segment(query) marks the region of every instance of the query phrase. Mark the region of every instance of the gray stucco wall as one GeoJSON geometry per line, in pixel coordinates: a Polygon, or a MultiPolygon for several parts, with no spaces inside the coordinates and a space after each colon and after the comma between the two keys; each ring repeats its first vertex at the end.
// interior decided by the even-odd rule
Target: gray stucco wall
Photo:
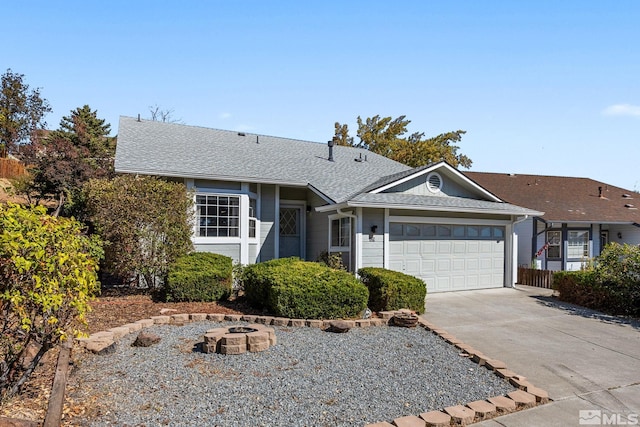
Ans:
{"type": "Polygon", "coordinates": [[[275,254],[275,234],[276,230],[275,223],[275,185],[261,185],[261,201],[260,224],[260,238],[261,248],[257,257],[259,261],[266,261],[274,258],[275,254]]]}

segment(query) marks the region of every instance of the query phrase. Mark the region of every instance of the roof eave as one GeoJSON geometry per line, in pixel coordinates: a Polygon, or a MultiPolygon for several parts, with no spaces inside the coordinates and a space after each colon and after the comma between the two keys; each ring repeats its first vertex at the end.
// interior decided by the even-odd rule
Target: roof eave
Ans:
{"type": "Polygon", "coordinates": [[[401,204],[385,203],[363,202],[350,200],[339,204],[323,206],[316,208],[316,211],[323,212],[349,207],[382,208],[408,210],[430,211],[449,212],[457,212],[483,214],[491,214],[506,215],[521,216],[525,215],[530,216],[540,216],[545,213],[541,212],[528,210],[501,210],[486,208],[471,208],[457,207],[435,206],[426,206],[401,204]]]}

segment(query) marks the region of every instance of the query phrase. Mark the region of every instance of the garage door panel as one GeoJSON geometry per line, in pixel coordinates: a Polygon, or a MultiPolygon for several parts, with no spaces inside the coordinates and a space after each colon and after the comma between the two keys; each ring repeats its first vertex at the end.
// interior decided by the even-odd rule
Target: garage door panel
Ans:
{"type": "MultiPolygon", "coordinates": [[[[498,240],[482,240],[483,237],[473,238],[429,237],[410,235],[404,232],[399,236],[395,236],[390,243],[390,268],[399,271],[421,278],[426,284],[429,292],[438,292],[467,289],[475,289],[497,287],[502,287],[504,278],[504,241],[498,240]]],[[[417,230],[414,226],[408,227],[404,224],[402,230],[417,230]]]]}

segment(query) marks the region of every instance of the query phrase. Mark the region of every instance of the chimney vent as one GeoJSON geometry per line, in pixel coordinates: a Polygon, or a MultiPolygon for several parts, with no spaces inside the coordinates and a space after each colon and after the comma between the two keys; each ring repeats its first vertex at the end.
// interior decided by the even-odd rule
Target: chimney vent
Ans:
{"type": "Polygon", "coordinates": [[[334,139],[328,141],[329,155],[328,160],[333,162],[334,160],[333,155],[333,151],[335,136],[334,139]]]}
{"type": "Polygon", "coordinates": [[[247,135],[243,132],[238,132],[237,135],[240,136],[245,136],[247,135]]]}
{"type": "Polygon", "coordinates": [[[140,114],[138,114],[137,119],[138,122],[141,122],[140,114]]]}
{"type": "Polygon", "coordinates": [[[604,187],[600,186],[598,188],[598,197],[602,198],[603,196],[603,188],[604,187]]]}

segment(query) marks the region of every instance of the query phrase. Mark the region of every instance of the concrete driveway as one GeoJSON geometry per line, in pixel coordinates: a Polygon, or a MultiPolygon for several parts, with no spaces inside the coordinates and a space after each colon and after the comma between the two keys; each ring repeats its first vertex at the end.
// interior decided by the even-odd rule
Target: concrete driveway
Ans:
{"type": "Polygon", "coordinates": [[[509,426],[569,426],[588,425],[579,423],[579,411],[600,411],[600,423],[596,423],[598,412],[592,412],[591,425],[640,425],[640,322],[632,322],[560,302],[551,296],[552,291],[526,286],[511,288],[431,294],[427,296],[426,312],[423,317],[489,356],[504,361],[509,369],[528,378],[534,385],[547,391],[554,402],[528,410],[507,415],[477,424],[486,427],[509,426]]]}

